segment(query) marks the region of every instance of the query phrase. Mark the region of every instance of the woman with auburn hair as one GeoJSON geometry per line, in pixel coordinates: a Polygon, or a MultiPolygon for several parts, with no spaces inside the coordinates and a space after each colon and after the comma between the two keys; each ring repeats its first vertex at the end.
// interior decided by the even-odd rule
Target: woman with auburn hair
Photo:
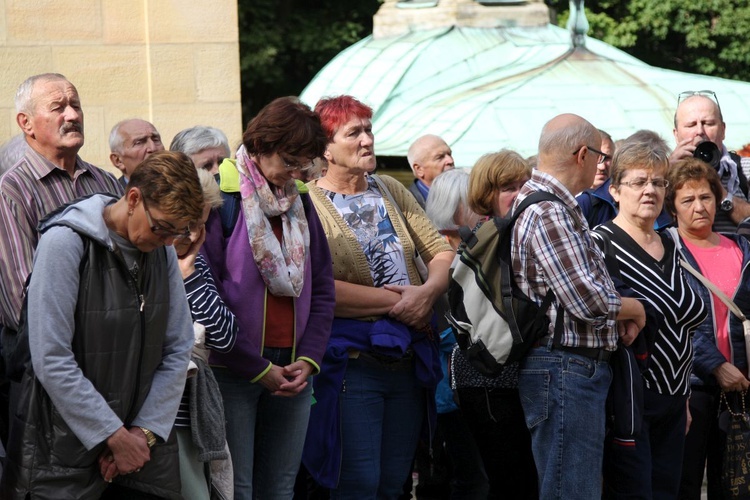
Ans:
{"type": "Polygon", "coordinates": [[[239,329],[234,347],[227,353],[212,352],[209,359],[223,396],[227,425],[227,438],[234,468],[235,499],[287,499],[292,497],[295,478],[299,468],[312,399],[311,376],[319,372],[333,316],[334,292],[330,255],[326,239],[308,194],[299,191],[295,182],[325,150],[326,139],[318,116],[296,98],[283,96],[267,104],[248,125],[235,163],[226,161],[220,166],[220,186],[235,208],[209,214],[203,252],[214,276],[219,294],[235,316],[239,329]]]}
{"type": "Polygon", "coordinates": [[[315,108],[329,141],[324,155],[328,163],[327,175],[308,184],[331,250],[336,291],[334,323],[321,374],[315,385],[317,404],[313,407],[303,462],[311,474],[320,484],[331,489],[331,499],[397,498],[410,469],[426,408],[430,408],[433,420],[435,404],[433,393],[440,376],[437,340],[431,325],[434,303],[447,289],[449,267],[453,253],[406,188],[393,178],[372,175],[376,165],[370,108],[349,95],[319,100],[315,108]],[[429,274],[423,282],[415,262],[415,249],[426,264],[429,274]]]}
{"type": "MultiPolygon", "coordinates": [[[[694,275],[686,274],[687,281],[699,294],[708,307],[708,317],[695,332],[692,341],[694,352],[693,370],[690,379],[691,394],[689,404],[692,421],[685,442],[679,498],[700,500],[705,469],[707,478],[709,499],[724,498],[721,488],[721,472],[724,447],[724,437],[718,426],[721,391],[739,397],[750,385],[747,376],[748,365],[742,321],[694,275]]],[[[733,301],[745,315],[750,315],[750,244],[746,238],[736,234],[720,234],[713,231],[714,216],[724,195],[720,179],[715,169],[701,160],[689,158],[673,163],[666,177],[669,184],[665,199],[666,210],[675,218],[677,227],[668,229],[668,234],[675,243],[682,258],[733,301]]]]}
{"type": "MultiPolygon", "coordinates": [[[[532,455],[530,434],[526,426],[518,390],[518,363],[508,364],[496,379],[484,376],[471,366],[457,345],[452,353],[453,385],[465,420],[475,439],[489,480],[488,499],[510,498],[519,499],[536,499],[538,495],[536,467],[532,455]]],[[[517,153],[507,149],[481,156],[470,172],[468,203],[475,213],[488,217],[507,217],[522,186],[530,179],[532,171],[528,163],[517,153]]]]}

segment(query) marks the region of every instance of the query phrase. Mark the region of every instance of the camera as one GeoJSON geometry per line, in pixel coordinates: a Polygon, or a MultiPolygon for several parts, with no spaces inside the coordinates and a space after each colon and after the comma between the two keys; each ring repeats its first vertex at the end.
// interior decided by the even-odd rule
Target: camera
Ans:
{"type": "Polygon", "coordinates": [[[693,157],[701,160],[707,163],[718,171],[722,155],[721,151],[715,143],[710,141],[704,141],[697,146],[693,153],[693,157]]]}

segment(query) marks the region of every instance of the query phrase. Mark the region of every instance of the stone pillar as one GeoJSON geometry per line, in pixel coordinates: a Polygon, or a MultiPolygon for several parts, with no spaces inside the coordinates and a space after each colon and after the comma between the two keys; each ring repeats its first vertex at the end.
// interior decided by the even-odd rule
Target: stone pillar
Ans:
{"type": "Polygon", "coordinates": [[[548,7],[540,0],[520,0],[514,4],[484,5],[474,0],[456,0],[418,1],[412,4],[397,0],[386,0],[374,17],[373,38],[382,38],[403,35],[412,31],[421,31],[452,27],[452,26],[486,28],[518,26],[545,26],[549,21],[548,7]]]}

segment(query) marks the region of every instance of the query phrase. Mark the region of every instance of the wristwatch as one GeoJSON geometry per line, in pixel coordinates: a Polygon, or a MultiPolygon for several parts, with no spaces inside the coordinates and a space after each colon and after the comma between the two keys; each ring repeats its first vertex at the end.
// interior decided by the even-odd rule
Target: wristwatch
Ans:
{"type": "Polygon", "coordinates": [[[731,212],[733,209],[733,203],[731,198],[729,197],[728,197],[723,200],[722,200],[720,205],[720,209],[725,212],[731,212]]]}
{"type": "Polygon", "coordinates": [[[149,448],[151,448],[155,445],[157,440],[156,437],[152,431],[148,429],[143,427],[139,427],[143,433],[144,433],[147,440],[147,444],[149,448]]]}

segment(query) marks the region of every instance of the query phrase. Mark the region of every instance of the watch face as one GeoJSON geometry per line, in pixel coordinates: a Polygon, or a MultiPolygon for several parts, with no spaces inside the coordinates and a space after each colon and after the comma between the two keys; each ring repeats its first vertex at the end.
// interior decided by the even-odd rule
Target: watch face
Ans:
{"type": "Polygon", "coordinates": [[[726,199],[721,202],[721,203],[720,207],[722,211],[731,211],[733,208],[733,203],[730,199],[726,199]]]}

